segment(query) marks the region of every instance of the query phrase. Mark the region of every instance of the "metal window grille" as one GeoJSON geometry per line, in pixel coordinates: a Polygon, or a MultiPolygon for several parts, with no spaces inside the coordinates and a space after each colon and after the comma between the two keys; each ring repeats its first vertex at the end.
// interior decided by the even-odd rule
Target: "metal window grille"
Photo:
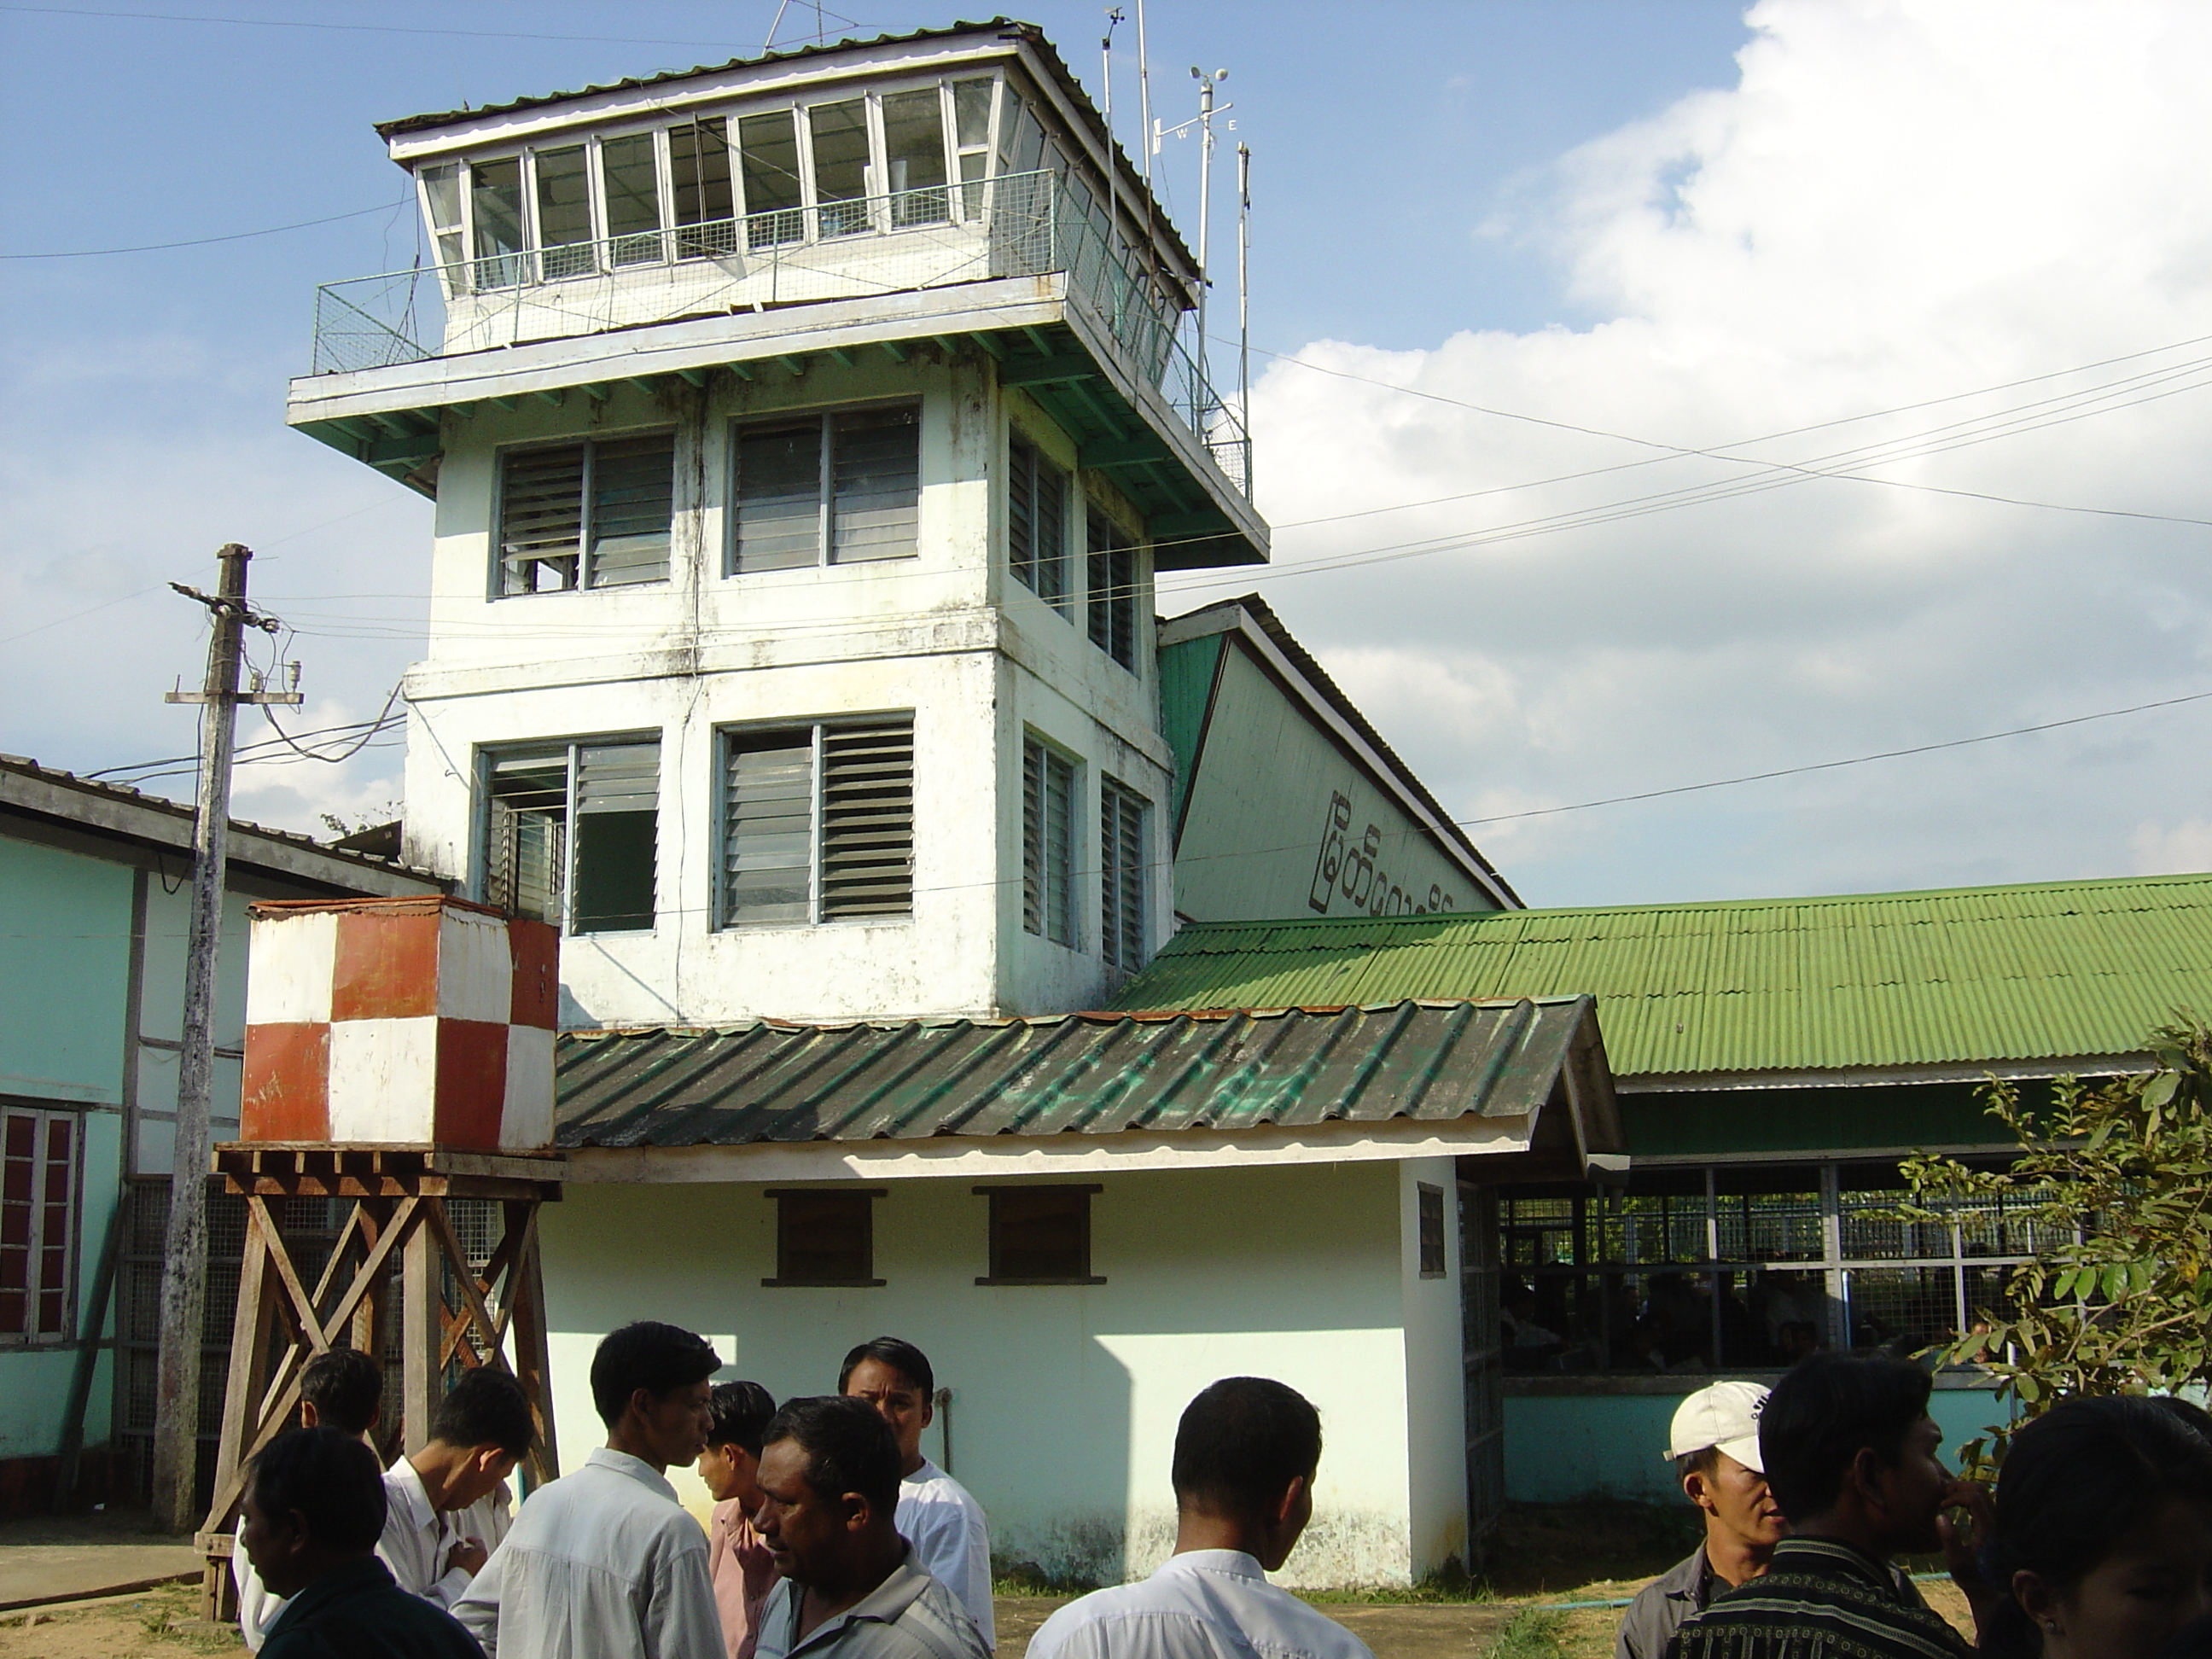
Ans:
{"type": "Polygon", "coordinates": [[[1420,1278],[1444,1278],[1448,1272],[1448,1255],[1443,1189],[1421,1182],[1417,1185],[1418,1212],[1417,1219],[1418,1273],[1420,1278]]]}
{"type": "Polygon", "coordinates": [[[728,733],[726,738],[721,919],[723,926],[823,921],[912,914],[915,837],[913,720],[908,714],[866,720],[728,733]]]}
{"type": "Polygon", "coordinates": [[[673,514],[673,434],[663,433],[621,439],[593,440],[507,453],[501,459],[499,596],[643,584],[667,580],[673,514]]]}
{"type": "Polygon", "coordinates": [[[1115,780],[1106,779],[1101,787],[1101,954],[1109,969],[1131,973],[1143,965],[1146,951],[1146,833],[1148,802],[1115,780]]]}
{"type": "Polygon", "coordinates": [[[1518,1188],[1500,1194],[1498,1238],[1505,1278],[1506,1368],[1518,1371],[1601,1372],[1784,1366],[1815,1347],[1911,1354],[1952,1340],[1984,1314],[2005,1311],[2007,1269],[2058,1241],[2040,1237],[2031,1192],[1978,1199],[1954,1208],[1942,1224],[1909,1223],[1893,1218],[1905,1195],[1894,1163],[1827,1163],[1651,1168],[1624,1189],[1518,1188]]]}
{"type": "Polygon", "coordinates": [[[18,1339],[34,1343],[64,1342],[72,1334],[81,1123],[78,1114],[10,1105],[0,1115],[0,1340],[18,1339]]]}
{"type": "Polygon", "coordinates": [[[1008,532],[1010,568],[1016,578],[1042,599],[1065,612],[1070,601],[1066,528],[1068,475],[1043,459],[1035,446],[1017,434],[1010,440],[1008,532]]]}
{"type": "Polygon", "coordinates": [[[655,921],[659,742],[648,739],[568,744],[550,750],[492,756],[487,764],[482,890],[485,900],[520,915],[565,926],[571,933],[650,930],[655,921]]]}
{"type": "Polygon", "coordinates": [[[796,421],[742,424],[733,443],[734,530],[728,565],[732,574],[911,557],[918,550],[920,479],[919,404],[834,411],[796,421]]]}
{"type": "Polygon", "coordinates": [[[1075,765],[1034,736],[1024,740],[1023,813],[1024,923],[1025,930],[1073,948],[1076,943],[1073,901],[1073,825],[1076,779],[1075,765]]]}
{"type": "Polygon", "coordinates": [[[1092,642],[1122,666],[1134,672],[1136,665],[1136,621],[1139,599],[1135,550],[1119,527],[1101,514],[1088,514],[1088,632],[1092,642]]]}

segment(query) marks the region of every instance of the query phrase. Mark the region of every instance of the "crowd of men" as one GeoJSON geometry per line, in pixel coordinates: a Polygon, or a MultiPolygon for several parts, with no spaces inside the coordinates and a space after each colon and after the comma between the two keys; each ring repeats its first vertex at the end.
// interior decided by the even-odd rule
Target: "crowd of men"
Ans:
{"type": "MultiPolygon", "coordinates": [[[[375,1368],[359,1356],[326,1353],[307,1368],[301,1425],[276,1437],[252,1463],[239,1537],[242,1626],[265,1659],[989,1659],[994,1647],[988,1522],[980,1504],[919,1449],[935,1400],[929,1361],[908,1342],[882,1337],[848,1353],[835,1395],[775,1402],[758,1383],[711,1382],[721,1361],[704,1338],[668,1325],[641,1322],[602,1340],[589,1376],[606,1443],[510,1513],[505,1480],[532,1441],[529,1403],[503,1373],[472,1370],[447,1395],[424,1448],[382,1471],[362,1438],[376,1419],[375,1368]],[[665,1471],[695,1462],[716,1503],[705,1532],[680,1505],[665,1471]]],[[[2063,1401],[2016,1432],[1993,1494],[1946,1471],[1925,1370],[1897,1359],[1821,1353],[1795,1365],[1773,1389],[1723,1382],[1693,1394],[1675,1414],[1667,1454],[1705,1523],[1705,1542],[1630,1604],[1617,1640],[1620,1659],[2212,1659],[2212,1416],[2172,1398],[2105,1397],[2063,1401]],[[1899,1559],[1941,1552],[1972,1610],[1972,1642],[1928,1605],[1899,1559]]],[[[1149,1579],[1085,1595],[1055,1611],[1029,1641],[1028,1659],[1373,1659],[1358,1638],[1266,1578],[1284,1565],[1312,1516],[1322,1431],[1316,1407],[1279,1381],[1231,1376],[1208,1386],[1184,1410],[1173,1449],[1176,1550],[1149,1579]]]]}

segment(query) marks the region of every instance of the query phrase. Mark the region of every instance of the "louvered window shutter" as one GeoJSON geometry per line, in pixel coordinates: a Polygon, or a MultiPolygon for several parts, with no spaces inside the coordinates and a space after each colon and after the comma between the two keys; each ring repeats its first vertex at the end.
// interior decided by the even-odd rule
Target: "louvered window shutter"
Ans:
{"type": "Polygon", "coordinates": [[[674,465],[672,434],[665,434],[596,443],[592,450],[589,586],[600,587],[666,580],[669,572],[674,465]]]}
{"type": "Polygon", "coordinates": [[[739,574],[809,566],[819,562],[823,535],[822,426],[817,419],[796,425],[741,428],[737,443],[736,531],[732,568],[739,574]]]}
{"type": "Polygon", "coordinates": [[[1103,515],[1093,513],[1088,518],[1088,631],[1091,641],[1121,665],[1134,672],[1137,605],[1135,552],[1118,527],[1103,515]]]}
{"type": "Polygon", "coordinates": [[[578,585],[582,531],[585,446],[577,444],[507,453],[502,465],[500,526],[501,565],[500,591],[502,595],[574,589],[578,585]]]}
{"type": "Polygon", "coordinates": [[[1109,780],[1101,786],[1101,954],[1109,968],[1127,971],[1143,965],[1146,899],[1145,825],[1147,804],[1133,792],[1109,780]]]}
{"type": "Polygon", "coordinates": [[[648,931],[654,925],[659,745],[657,742],[579,745],[576,756],[573,932],[648,931]]]}
{"type": "Polygon", "coordinates": [[[864,726],[824,726],[822,735],[822,767],[820,915],[824,921],[854,916],[911,914],[913,907],[914,803],[914,744],[911,717],[864,726]]]}
{"type": "Polygon", "coordinates": [[[908,557],[916,553],[919,489],[919,410],[912,407],[850,412],[830,417],[832,451],[830,562],[848,563],[908,557]]]}
{"type": "Polygon", "coordinates": [[[815,756],[812,729],[732,735],[727,744],[726,780],[723,915],[724,925],[808,921],[811,916],[811,868],[814,833],[815,756]]]}
{"type": "Polygon", "coordinates": [[[1073,836],[1075,787],[1074,766],[1035,738],[1025,739],[1024,755],[1024,924],[1026,930],[1071,947],[1075,942],[1073,911],[1073,836]]]}
{"type": "Polygon", "coordinates": [[[485,901],[523,916],[560,924],[565,865],[568,768],[566,756],[548,757],[512,757],[497,760],[492,767],[487,830],[485,901]]]}
{"type": "Polygon", "coordinates": [[[1066,549],[1066,475],[1044,460],[1032,444],[1017,436],[1010,441],[1009,520],[1009,558],[1013,574],[1038,595],[1064,610],[1068,595],[1066,549]]]}

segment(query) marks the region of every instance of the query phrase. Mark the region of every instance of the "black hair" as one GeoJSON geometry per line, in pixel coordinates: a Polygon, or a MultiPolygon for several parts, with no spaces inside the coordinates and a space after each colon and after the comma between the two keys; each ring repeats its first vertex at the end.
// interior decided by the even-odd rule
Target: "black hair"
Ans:
{"type": "Polygon", "coordinates": [[[635,1391],[643,1389],[659,1399],[673,1389],[701,1382],[720,1367],[721,1362],[710,1344],[695,1333],[665,1323],[641,1320],[619,1328],[601,1340],[592,1358],[589,1378],[596,1411],[610,1428],[621,1419],[635,1391]]]}
{"type": "Polygon", "coordinates": [[[1178,1424],[1170,1474],[1179,1507],[1233,1518],[1255,1517],[1271,1510],[1292,1480],[1315,1474],[1322,1452],[1322,1430],[1317,1411],[1304,1396],[1280,1382],[1260,1377],[1231,1377],[1217,1381],[1200,1392],[1186,1408],[1178,1424]]]}
{"type": "Polygon", "coordinates": [[[255,1505],[268,1520],[282,1523],[295,1510],[304,1521],[309,1539],[329,1550],[348,1555],[366,1554],[374,1549],[383,1532],[387,1500],[378,1456],[358,1437],[329,1426],[288,1430],[273,1438],[252,1461],[247,1472],[255,1505]]]}
{"type": "Polygon", "coordinates": [[[430,1438],[459,1449],[495,1445],[502,1452],[518,1460],[527,1453],[535,1437],[535,1427],[528,1400],[518,1381],[502,1370],[484,1365],[465,1372],[435,1409],[431,1424],[430,1438]]]}
{"type": "Polygon", "coordinates": [[[927,1403],[934,1393],[934,1378],[930,1362],[917,1346],[900,1338],[880,1336],[849,1350],[842,1363],[838,1377],[838,1391],[842,1394],[854,1370],[863,1362],[872,1358],[902,1374],[921,1391],[927,1403]]]}
{"type": "Polygon", "coordinates": [[[1845,1475],[1860,1451],[1870,1448],[1885,1464],[1898,1460],[1905,1435],[1925,1416],[1932,1384],[1929,1373],[1905,1361],[1885,1358],[1816,1352],[1800,1362],[1776,1383],[1759,1416],[1759,1440],[1767,1484],[1774,1500],[1794,1524],[1800,1526],[1828,1510],[1837,1501],[1845,1475]]]}
{"type": "Polygon", "coordinates": [[[1710,1474],[1717,1466],[1721,1453],[1716,1443],[1680,1455],[1674,1459],[1674,1468],[1678,1484],[1692,1474],[1710,1474]]]}
{"type": "Polygon", "coordinates": [[[2179,1498],[2212,1507],[2212,1445],[2191,1423],[2203,1413],[2164,1398],[2100,1396],[2064,1400],[2014,1434],[1998,1474],[1993,1527],[1979,1553],[1983,1576],[2002,1593],[1980,1635],[1980,1651],[1994,1659],[2031,1659],[2041,1650],[2040,1633],[2009,1589],[2015,1572],[2034,1571],[2051,1590],[2063,1593],[2105,1559],[2121,1539],[2153,1516],[2164,1501],[2179,1498]]]}
{"type": "Polygon", "coordinates": [[[848,1492],[860,1492],[887,1522],[894,1516],[899,1493],[902,1457],[890,1424],[866,1401],[846,1395],[799,1397],[786,1402],[768,1422],[763,1434],[763,1446],[788,1439],[799,1446],[809,1456],[807,1484],[817,1494],[834,1498],[848,1492]]]}
{"type": "Polygon", "coordinates": [[[777,1410],[773,1398],[763,1386],[752,1381],[734,1381],[716,1384],[710,1393],[711,1423],[706,1443],[709,1446],[737,1444],[757,1457],[764,1444],[763,1431],[777,1410]]]}
{"type": "Polygon", "coordinates": [[[350,1348],[331,1348],[310,1358],[301,1373],[301,1398],[316,1407],[319,1425],[356,1437],[367,1432],[378,1416],[384,1380],[380,1366],[369,1355],[350,1348]]]}
{"type": "Polygon", "coordinates": [[[2212,1443],[2212,1414],[2196,1404],[2172,1395],[2145,1396],[2152,1405],[2166,1412],[2212,1443]]]}

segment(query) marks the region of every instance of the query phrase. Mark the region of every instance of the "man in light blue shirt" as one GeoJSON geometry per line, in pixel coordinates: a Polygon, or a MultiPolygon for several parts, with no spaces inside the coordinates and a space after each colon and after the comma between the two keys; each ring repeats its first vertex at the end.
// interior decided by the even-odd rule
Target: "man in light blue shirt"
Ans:
{"type": "Polygon", "coordinates": [[[1177,1504],[1177,1537],[1174,1556],[1146,1581],[1093,1592],[1053,1613],[1029,1644],[1028,1659],[1370,1659],[1370,1650],[1349,1632],[1267,1580],[1264,1574],[1280,1568],[1312,1515],[1312,1485],[1321,1451],[1320,1418],[1312,1405],[1285,1384],[1268,1379],[1235,1376],[1212,1383],[1188,1406],[1178,1427],[1171,1475],[1177,1504]]]}
{"type": "Polygon", "coordinates": [[[723,1659],[722,1634],[708,1569],[708,1540],[696,1522],[679,1506],[665,1469],[697,1458],[711,1425],[708,1378],[721,1362],[704,1339],[673,1326],[641,1321],[610,1334],[599,1346],[590,1371],[595,1407],[608,1427],[608,1444],[592,1452],[583,1467],[530,1494],[508,1533],[452,1610],[491,1656],[502,1650],[521,1659],[723,1659]]]}

